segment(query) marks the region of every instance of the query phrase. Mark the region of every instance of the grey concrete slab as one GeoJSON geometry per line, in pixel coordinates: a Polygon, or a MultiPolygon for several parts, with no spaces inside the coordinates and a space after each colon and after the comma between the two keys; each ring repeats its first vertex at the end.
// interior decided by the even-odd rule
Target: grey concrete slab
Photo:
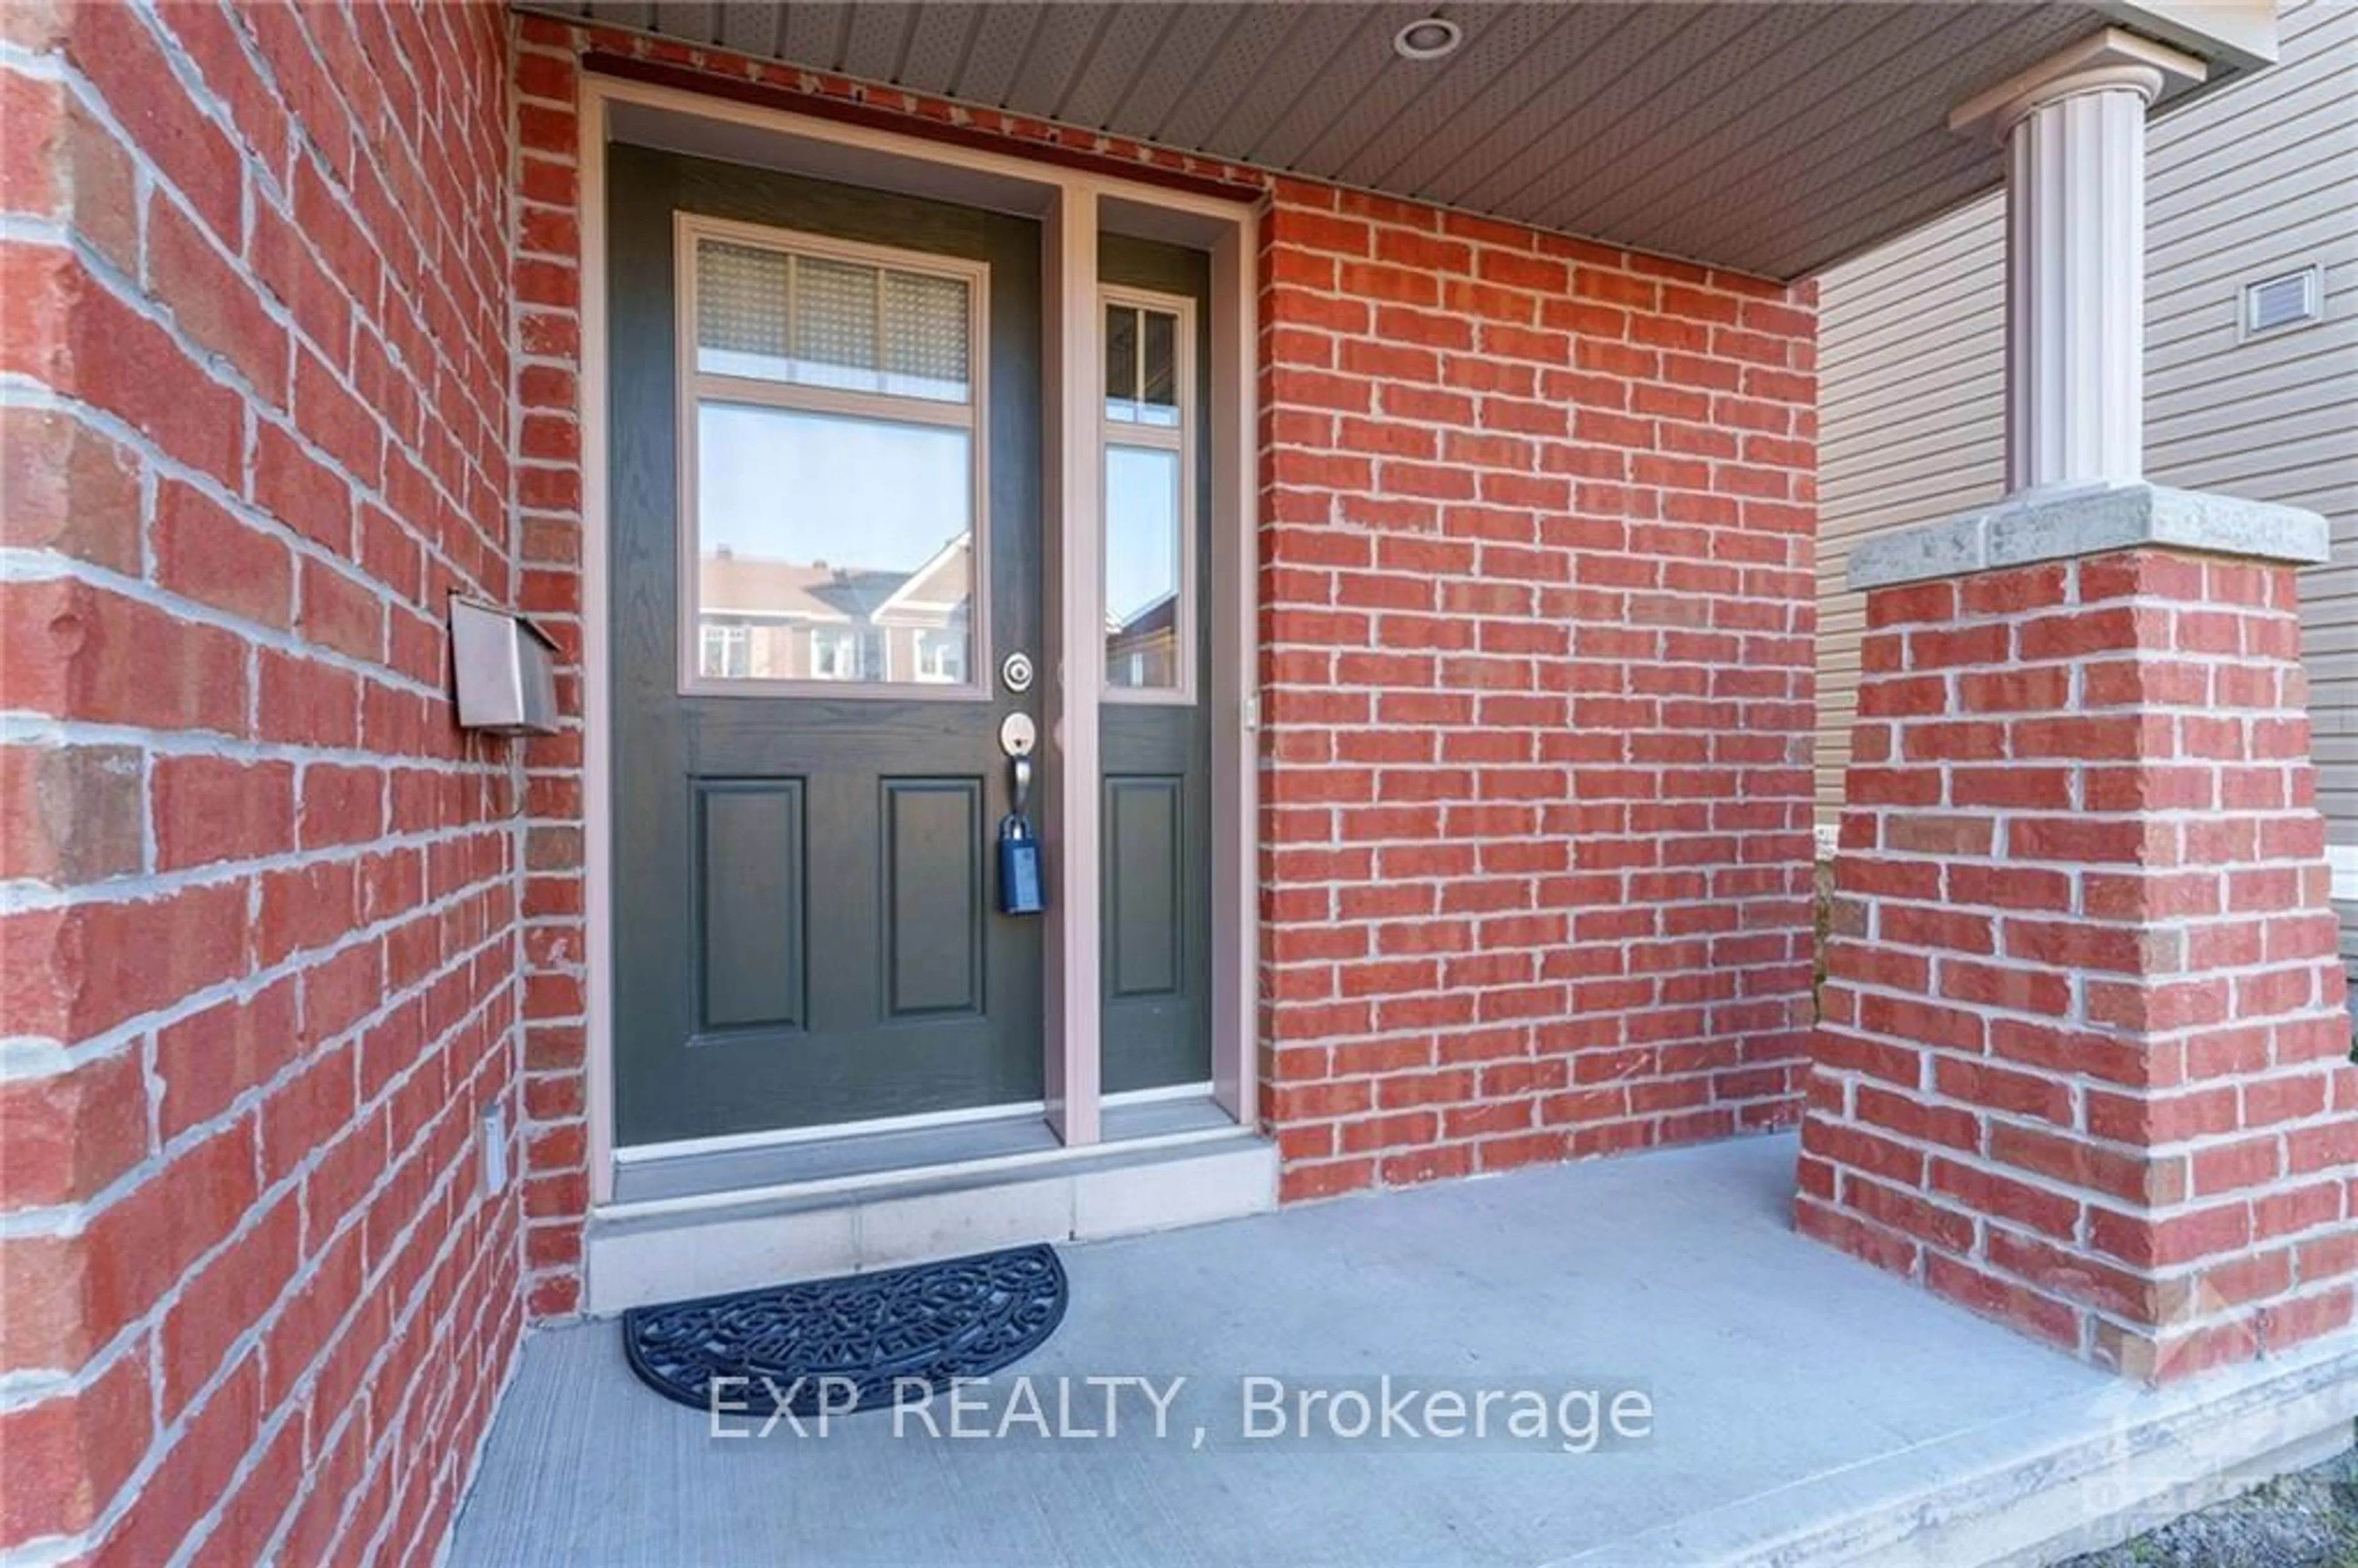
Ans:
{"type": "Polygon", "coordinates": [[[462,1568],[654,1564],[1538,1564],[1652,1539],[1663,1562],[1691,1560],[1680,1521],[1721,1517],[1753,1533],[1790,1532],[1821,1506],[1846,1513],[1875,1503],[1885,1470],[1900,1488],[1920,1485],[1931,1445],[1961,1441],[2003,1451],[2028,1411],[2068,1425],[2076,1411],[2101,1418],[2125,1396],[2116,1381],[1793,1234],[1786,1220],[1794,1141],[1776,1137],[1358,1197],[1201,1227],[1066,1248],[1073,1304],[1056,1336],[1019,1370],[1033,1376],[1186,1375],[1171,1438],[956,1440],[874,1412],[840,1421],[827,1436],[716,1437],[706,1415],[659,1400],[628,1373],[611,1321],[530,1336],[448,1553],[462,1568]],[[1404,1446],[1242,1439],[1235,1429],[1238,1378],[1255,1374],[1329,1385],[1385,1371],[1428,1387],[1643,1387],[1656,1413],[1650,1440],[1583,1454],[1464,1441],[1404,1446]]]}

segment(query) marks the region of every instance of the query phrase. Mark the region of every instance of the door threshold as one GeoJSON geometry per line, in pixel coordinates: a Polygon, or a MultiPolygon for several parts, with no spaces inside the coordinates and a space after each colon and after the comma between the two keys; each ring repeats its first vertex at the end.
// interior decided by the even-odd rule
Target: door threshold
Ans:
{"type": "Polygon", "coordinates": [[[1273,1142],[1239,1128],[1209,1099],[1155,1099],[1106,1107],[1106,1142],[1066,1149],[1037,1116],[698,1157],[702,1162],[770,1155],[765,1184],[692,1192],[697,1174],[672,1171],[673,1192],[654,1196],[655,1166],[638,1165],[640,1197],[595,1206],[585,1233],[586,1313],[599,1316],[638,1305],[957,1256],[1024,1242],[1092,1239],[1233,1217],[1275,1207],[1278,1164],[1273,1142]]]}
{"type": "Polygon", "coordinates": [[[618,1171],[636,1165],[655,1165],[690,1156],[765,1150],[790,1144],[832,1141],[896,1132],[933,1130],[953,1126],[1045,1115],[1045,1102],[1036,1100],[806,1127],[794,1127],[623,1145],[612,1154],[618,1171]]]}
{"type": "MultiPolygon", "coordinates": [[[[733,1202],[787,1191],[815,1192],[852,1187],[872,1179],[950,1167],[976,1167],[1054,1159],[1067,1152],[1037,1104],[1007,1107],[994,1113],[850,1127],[816,1136],[799,1130],[763,1141],[733,1140],[618,1153],[612,1197],[600,1211],[622,1216],[733,1202]]],[[[1185,1092],[1106,1097],[1100,1117],[1103,1144],[1206,1137],[1235,1130],[1236,1123],[1205,1087],[1187,1086],[1185,1092]]]]}

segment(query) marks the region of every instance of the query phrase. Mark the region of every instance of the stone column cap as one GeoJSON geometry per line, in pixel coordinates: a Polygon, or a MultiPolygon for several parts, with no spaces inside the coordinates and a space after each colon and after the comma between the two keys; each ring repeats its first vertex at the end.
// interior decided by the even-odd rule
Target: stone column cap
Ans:
{"type": "Polygon", "coordinates": [[[1859,541],[1849,555],[1846,584],[1855,590],[1925,581],[2035,563],[2147,546],[2300,565],[2319,564],[2331,558],[2331,529],[2318,513],[2281,504],[2140,482],[2017,493],[1989,509],[1910,526],[1859,541]]]}

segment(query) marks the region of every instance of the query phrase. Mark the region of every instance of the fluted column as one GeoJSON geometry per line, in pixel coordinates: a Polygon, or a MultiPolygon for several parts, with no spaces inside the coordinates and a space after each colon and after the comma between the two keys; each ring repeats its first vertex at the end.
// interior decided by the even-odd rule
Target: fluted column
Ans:
{"type": "Polygon", "coordinates": [[[2007,153],[2008,227],[2006,481],[2010,493],[2135,482],[2141,478],[2146,111],[2171,78],[2201,79],[2201,62],[2114,28],[2099,34],[1960,108],[1951,124],[2003,140],[2007,153]]]}

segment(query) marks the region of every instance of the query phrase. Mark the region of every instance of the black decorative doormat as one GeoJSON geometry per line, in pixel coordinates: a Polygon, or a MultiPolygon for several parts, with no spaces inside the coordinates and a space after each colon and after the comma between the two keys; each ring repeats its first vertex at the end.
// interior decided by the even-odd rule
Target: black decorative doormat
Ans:
{"type": "Polygon", "coordinates": [[[626,1355],[635,1374],[664,1396],[702,1411],[712,1410],[714,1379],[748,1379],[722,1389],[724,1403],[766,1412],[779,1400],[796,1417],[817,1416],[823,1398],[830,1413],[891,1406],[898,1396],[916,1398],[915,1383],[938,1391],[956,1379],[981,1377],[1010,1365],[1044,1342],[1060,1324],[1067,1301],[1066,1278],[1053,1248],[1036,1245],[905,1268],[795,1283],[626,1311],[622,1323],[626,1355]]]}

